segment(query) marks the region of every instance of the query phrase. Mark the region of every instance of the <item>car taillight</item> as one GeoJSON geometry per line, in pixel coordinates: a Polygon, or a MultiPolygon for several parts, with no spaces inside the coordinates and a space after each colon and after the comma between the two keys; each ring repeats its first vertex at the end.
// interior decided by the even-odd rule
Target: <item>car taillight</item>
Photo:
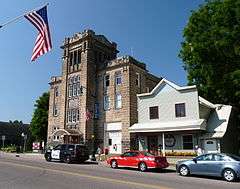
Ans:
{"type": "Polygon", "coordinates": [[[149,157],[148,160],[153,161],[156,159],[154,158],[149,157]]]}

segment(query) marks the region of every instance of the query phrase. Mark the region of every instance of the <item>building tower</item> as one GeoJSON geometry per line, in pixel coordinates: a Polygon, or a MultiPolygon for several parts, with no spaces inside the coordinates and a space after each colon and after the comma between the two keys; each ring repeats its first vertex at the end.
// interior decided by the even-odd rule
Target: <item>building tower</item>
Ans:
{"type": "MultiPolygon", "coordinates": [[[[72,37],[65,39],[62,47],[63,53],[62,76],[51,78],[50,87],[49,117],[48,130],[48,145],[55,145],[59,143],[88,143],[91,147],[95,142],[95,147],[98,146],[109,149],[110,153],[120,153],[130,148],[130,136],[128,129],[131,125],[137,122],[137,99],[136,94],[150,91],[161,79],[154,76],[146,71],[146,65],[129,56],[117,57],[117,44],[108,40],[104,35],[97,35],[91,30],[86,30],[81,33],[77,33],[72,37]]],[[[132,136],[134,142],[136,138],[132,136]]]]}

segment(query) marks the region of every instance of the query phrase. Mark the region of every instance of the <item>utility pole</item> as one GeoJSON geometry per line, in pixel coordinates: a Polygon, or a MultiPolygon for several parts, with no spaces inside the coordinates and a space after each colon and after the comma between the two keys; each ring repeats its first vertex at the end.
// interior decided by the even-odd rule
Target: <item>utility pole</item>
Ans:
{"type": "Polygon", "coordinates": [[[5,135],[2,135],[2,148],[4,148],[4,144],[6,137],[5,135]]]}

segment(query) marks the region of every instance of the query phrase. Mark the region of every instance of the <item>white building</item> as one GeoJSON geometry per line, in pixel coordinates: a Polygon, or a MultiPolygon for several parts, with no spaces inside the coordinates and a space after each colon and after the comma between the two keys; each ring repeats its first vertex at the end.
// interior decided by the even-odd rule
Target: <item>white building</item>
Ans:
{"type": "Polygon", "coordinates": [[[151,152],[155,152],[162,148],[163,152],[168,151],[177,151],[194,152],[196,145],[202,148],[205,153],[210,152],[226,152],[237,153],[239,143],[238,138],[238,130],[236,124],[229,118],[232,117],[232,106],[212,104],[212,103],[199,96],[196,86],[189,86],[181,87],[163,78],[156,87],[151,92],[137,95],[138,97],[138,122],[129,128],[130,133],[136,133],[139,141],[139,150],[147,150],[151,152]]]}

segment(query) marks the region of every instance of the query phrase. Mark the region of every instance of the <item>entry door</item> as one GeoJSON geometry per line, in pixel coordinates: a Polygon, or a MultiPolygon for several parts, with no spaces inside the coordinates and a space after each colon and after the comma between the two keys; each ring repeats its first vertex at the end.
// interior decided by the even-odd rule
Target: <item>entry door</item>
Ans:
{"type": "Polygon", "coordinates": [[[148,136],[148,151],[153,154],[157,154],[158,146],[158,137],[156,136],[148,136]]]}
{"type": "Polygon", "coordinates": [[[121,154],[122,152],[122,144],[121,146],[122,135],[121,131],[116,131],[112,132],[108,132],[109,137],[108,138],[109,152],[112,154],[121,154]]]}
{"type": "Polygon", "coordinates": [[[205,140],[204,143],[204,149],[205,151],[203,152],[208,153],[213,153],[217,152],[217,147],[216,140],[214,139],[208,139],[210,140],[205,140]]]}

